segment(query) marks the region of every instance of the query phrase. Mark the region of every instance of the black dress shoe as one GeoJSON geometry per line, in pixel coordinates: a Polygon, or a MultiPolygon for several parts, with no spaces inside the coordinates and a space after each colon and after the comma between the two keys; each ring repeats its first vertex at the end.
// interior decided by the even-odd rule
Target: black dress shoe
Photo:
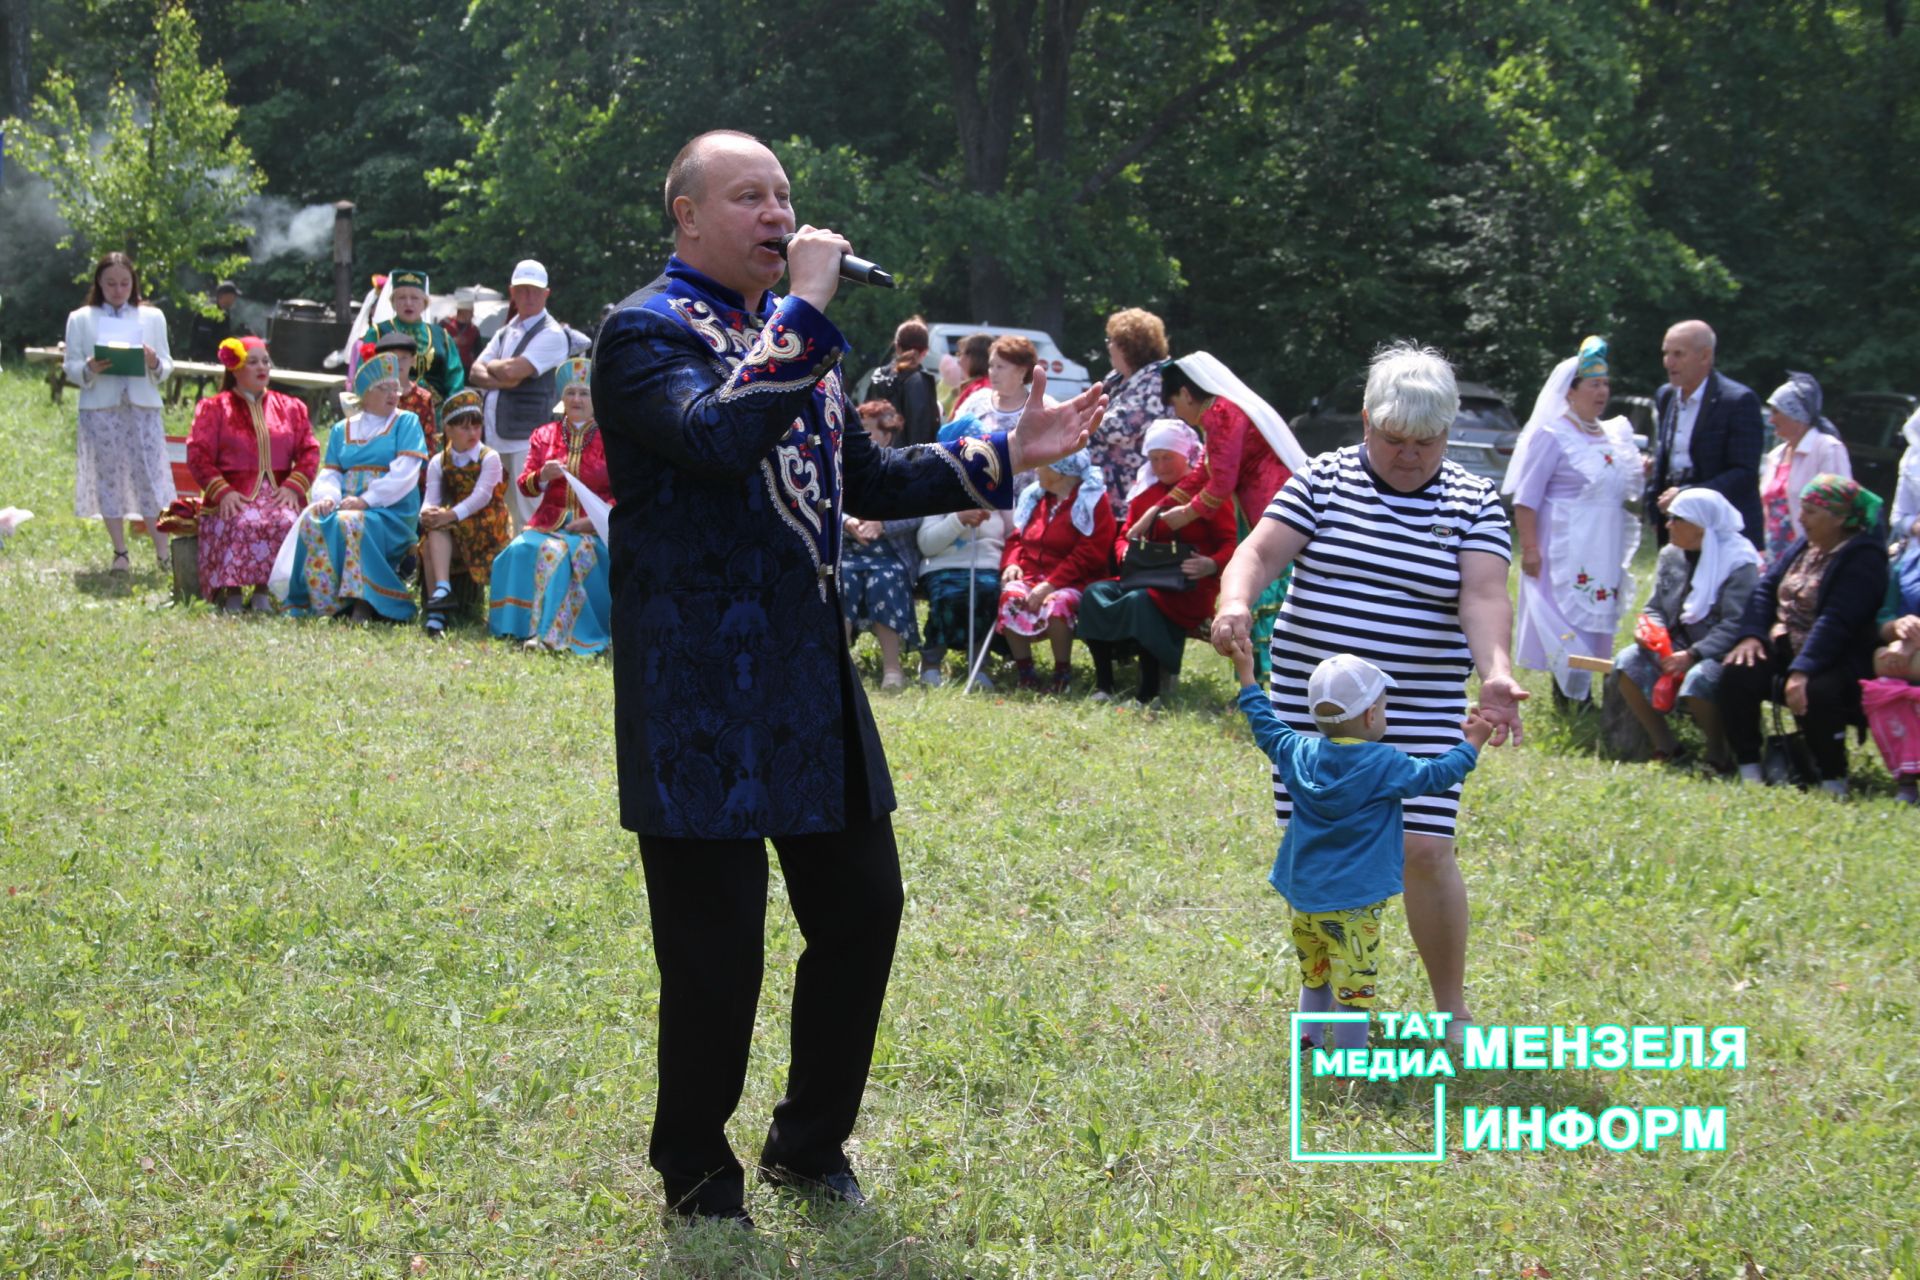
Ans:
{"type": "Polygon", "coordinates": [[[764,1184],[822,1200],[834,1201],[852,1209],[862,1209],[868,1205],[868,1199],[850,1168],[820,1175],[804,1175],[778,1164],[759,1168],[758,1177],[764,1184]]]}

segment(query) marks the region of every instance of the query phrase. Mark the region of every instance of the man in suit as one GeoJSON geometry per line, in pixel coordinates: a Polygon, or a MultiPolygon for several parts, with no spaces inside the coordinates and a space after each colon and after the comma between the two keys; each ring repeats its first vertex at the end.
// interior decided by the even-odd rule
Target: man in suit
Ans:
{"type": "Polygon", "coordinates": [[[1751,389],[1715,371],[1715,332],[1701,320],[1687,320],[1670,327],[1663,340],[1662,357],[1669,379],[1655,394],[1658,431],[1652,463],[1649,513],[1659,545],[1667,542],[1667,509],[1680,490],[1693,485],[1722,492],[1743,517],[1745,535],[1758,547],[1764,547],[1764,528],[1759,495],[1759,468],[1765,434],[1760,400],[1751,389]]]}
{"type": "Polygon", "coordinates": [[[649,1154],[674,1213],[744,1223],[744,1173],[723,1132],[743,1088],[760,983],[770,839],[806,946],[796,968],[789,1074],[759,1158],[762,1181],[857,1206],[865,1199],[844,1152],[864,1089],[903,902],[886,761],[843,635],[837,580],[843,514],[877,520],[1012,505],[1013,475],[1081,448],[1105,403],[1096,389],[1054,408],[1038,393],[1013,432],[901,450],[876,447],[859,427],[840,380],[847,343],[827,317],[848,241],[825,229],[796,228],[788,180],[773,152],[749,135],[724,130],[692,139],[672,164],[664,192],[677,240],[662,276],[623,302],[601,329],[592,386],[616,498],[611,519],[616,750],[623,824],[638,834],[660,977],[658,1101],[649,1154]],[[771,290],[789,272],[792,292],[782,299],[771,290]]]}

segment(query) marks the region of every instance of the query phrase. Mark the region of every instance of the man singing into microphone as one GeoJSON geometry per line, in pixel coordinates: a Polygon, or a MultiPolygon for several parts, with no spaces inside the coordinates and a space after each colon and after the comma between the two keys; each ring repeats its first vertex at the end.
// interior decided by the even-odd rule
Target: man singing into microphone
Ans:
{"type": "Polygon", "coordinates": [[[770,839],[806,946],[796,968],[788,1077],[759,1157],[762,1181],[858,1207],[865,1199],[844,1152],[861,1102],[902,910],[903,890],[890,813],[896,804],[880,742],[843,638],[836,571],[846,517],[884,519],[1011,505],[1013,475],[1079,449],[1105,403],[1097,388],[1052,409],[1038,393],[1011,433],[901,451],[874,447],[851,412],[838,367],[848,345],[827,317],[849,242],[830,231],[801,226],[781,257],[781,238],[797,229],[788,180],[773,152],[746,133],[718,131],[695,137],[674,159],[665,186],[676,246],[660,278],[622,303],[600,332],[592,389],[617,501],[611,519],[616,749],[623,825],[638,833],[661,983],[657,1106],[649,1153],[674,1213],[752,1224],[744,1209],[744,1175],[723,1131],[743,1088],[761,978],[770,839]],[[790,270],[791,294],[770,292],[790,270]]]}

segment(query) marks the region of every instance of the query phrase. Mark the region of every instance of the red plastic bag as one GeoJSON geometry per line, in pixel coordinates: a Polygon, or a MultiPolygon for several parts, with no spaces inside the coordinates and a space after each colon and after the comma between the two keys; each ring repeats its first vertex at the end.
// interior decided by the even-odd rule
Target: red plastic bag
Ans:
{"type": "MultiPolygon", "coordinates": [[[[1660,658],[1672,657],[1674,651],[1670,633],[1666,627],[1654,622],[1647,614],[1641,614],[1637,621],[1635,637],[1639,643],[1660,658]]],[[[1665,713],[1672,710],[1676,703],[1681,676],[1663,673],[1656,681],[1651,694],[1651,704],[1655,710],[1665,713]]]]}

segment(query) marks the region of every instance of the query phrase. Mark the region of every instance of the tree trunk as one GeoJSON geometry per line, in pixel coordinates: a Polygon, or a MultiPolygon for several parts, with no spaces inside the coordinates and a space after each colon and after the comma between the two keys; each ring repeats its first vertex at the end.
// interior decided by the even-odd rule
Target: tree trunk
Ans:
{"type": "Polygon", "coordinates": [[[31,0],[0,0],[0,34],[4,35],[7,115],[24,118],[29,108],[31,25],[29,10],[31,0]]]}
{"type": "MultiPolygon", "coordinates": [[[[1036,0],[989,0],[990,29],[984,50],[975,23],[976,0],[945,0],[940,12],[924,14],[921,25],[940,43],[946,56],[967,192],[988,199],[1005,198],[1014,131],[1031,79],[1027,42],[1036,0]],[[986,91],[982,96],[979,73],[983,60],[987,66],[986,91]]],[[[975,243],[969,251],[969,296],[975,321],[1006,324],[1014,317],[1013,283],[1005,268],[998,243],[975,243]]]]}
{"type": "MultiPolygon", "coordinates": [[[[1055,201],[1064,198],[1069,145],[1068,128],[1072,56],[1076,37],[1087,10],[1088,0],[1046,0],[1043,13],[1038,68],[1033,94],[1034,145],[1039,181],[1051,211],[1060,207],[1055,201]]],[[[1049,254],[1030,316],[1030,323],[1059,339],[1064,338],[1066,278],[1058,255],[1049,254]]],[[[1051,212],[1041,230],[1047,245],[1058,245],[1066,238],[1060,212],[1051,212]]]]}

